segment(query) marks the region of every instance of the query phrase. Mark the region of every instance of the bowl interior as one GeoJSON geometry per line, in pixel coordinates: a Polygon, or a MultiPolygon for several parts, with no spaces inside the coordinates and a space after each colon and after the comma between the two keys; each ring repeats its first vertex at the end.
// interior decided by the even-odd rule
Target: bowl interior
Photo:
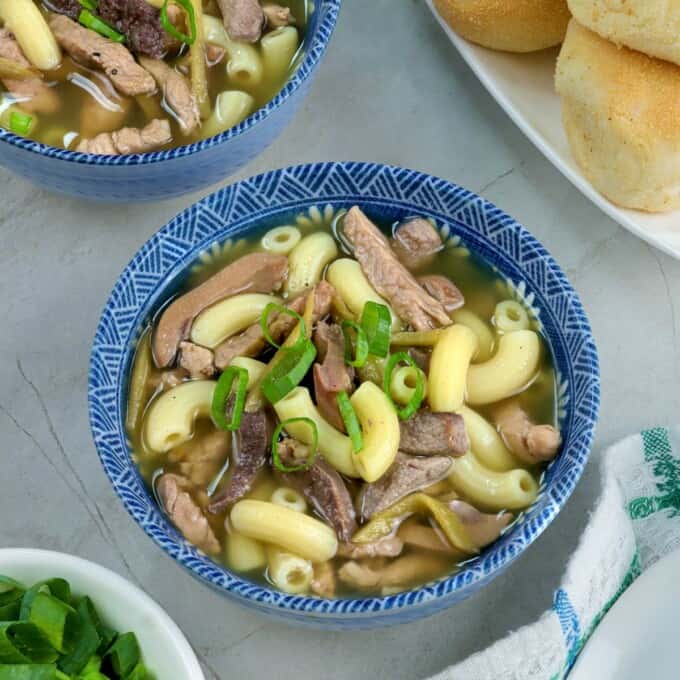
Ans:
{"type": "Polygon", "coordinates": [[[143,246],[121,276],[104,311],[94,342],[90,379],[90,410],[93,433],[103,465],[129,511],[153,539],[198,577],[247,604],[298,616],[345,617],[348,613],[375,619],[407,609],[410,613],[438,609],[477,590],[521,553],[549,524],[573,490],[589,455],[599,403],[599,378],[596,349],[587,320],[577,296],[554,260],[530,234],[498,208],[460,187],[417,172],[365,163],[326,163],[274,171],[228,187],[185,210],[143,246]],[[415,214],[433,218],[449,246],[468,248],[497,269],[515,295],[536,315],[550,346],[557,374],[559,419],[564,441],[562,453],[546,468],[537,502],[495,543],[455,574],[418,589],[388,597],[330,601],[317,598],[286,595],[246,581],[216,564],[187,544],[156,507],[131,460],[123,425],[128,376],[137,337],[162,303],[179,288],[199,253],[205,258],[226,242],[230,243],[257,226],[283,224],[303,212],[310,220],[323,220],[325,215],[357,203],[373,216],[392,222],[415,214]]]}

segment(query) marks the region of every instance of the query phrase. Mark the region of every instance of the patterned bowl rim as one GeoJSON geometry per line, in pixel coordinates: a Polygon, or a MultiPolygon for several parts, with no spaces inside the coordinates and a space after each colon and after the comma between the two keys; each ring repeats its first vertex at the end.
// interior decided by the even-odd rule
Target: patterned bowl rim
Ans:
{"type": "Polygon", "coordinates": [[[427,605],[440,609],[479,589],[513,561],[546,529],[574,490],[590,455],[600,403],[600,379],[596,345],[581,301],[556,261],[526,229],[489,201],[450,182],[416,171],[368,162],[327,162],[302,165],[270,171],[223,188],[179,213],[141,247],[119,277],[103,311],[93,342],[88,385],[89,415],[94,441],[103,467],[126,508],[143,530],[165,551],[200,580],[245,605],[296,618],[336,621],[396,613],[405,610],[426,613],[427,605]],[[501,272],[519,269],[519,247],[526,250],[527,258],[522,264],[523,279],[532,281],[527,301],[538,306],[565,335],[560,338],[547,337],[552,352],[564,343],[564,361],[568,366],[568,416],[564,422],[567,434],[562,452],[547,468],[537,501],[507,533],[459,571],[410,591],[387,596],[329,600],[312,596],[288,595],[242,578],[214,562],[183,539],[152,500],[131,459],[124,424],[124,391],[129,361],[141,328],[162,299],[162,291],[212,245],[246,233],[266,216],[300,213],[306,208],[328,204],[344,205],[354,202],[368,206],[399,209],[409,214],[428,213],[437,220],[466,232],[464,244],[501,272]],[[163,260],[163,251],[170,260],[157,275],[144,274],[137,284],[133,274],[150,258],[156,266],[163,260]],[[569,324],[562,329],[548,300],[551,285],[552,294],[559,293],[562,312],[569,315],[569,324]],[[569,463],[555,484],[545,484],[552,468],[564,457],[569,463]],[[544,292],[529,272],[537,262],[545,267],[544,292]],[[276,200],[264,199],[259,203],[248,200],[280,188],[283,196],[276,200]],[[207,227],[188,234],[187,221],[207,221],[207,227]],[[243,211],[226,222],[222,214],[235,208],[243,211]],[[337,182],[331,190],[321,185],[330,174],[337,182]],[[366,185],[378,176],[380,180],[372,189],[366,185]],[[128,330],[121,334],[116,324],[124,323],[128,330]],[[455,209],[442,205],[444,200],[453,202],[455,209]],[[574,380],[573,367],[578,369],[578,385],[574,380]],[[507,238],[509,231],[516,236],[514,241],[507,238]]]}
{"type": "Polygon", "coordinates": [[[308,44],[304,59],[277,95],[261,108],[235,126],[215,136],[189,144],[166,150],[122,156],[112,155],[90,154],[66,150],[22,137],[0,127],[0,141],[29,152],[59,160],[87,165],[110,166],[131,166],[144,165],[183,158],[220,145],[247,132],[266,119],[289,99],[315,71],[325,53],[336,24],[342,0],[320,0],[314,11],[320,13],[321,19],[305,39],[308,44]]]}

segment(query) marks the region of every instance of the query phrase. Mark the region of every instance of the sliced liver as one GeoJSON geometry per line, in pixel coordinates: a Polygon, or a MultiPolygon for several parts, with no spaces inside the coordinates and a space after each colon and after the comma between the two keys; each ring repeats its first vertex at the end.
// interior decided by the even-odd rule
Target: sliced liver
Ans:
{"type": "Polygon", "coordinates": [[[462,416],[454,413],[434,413],[427,410],[420,410],[409,419],[400,421],[400,450],[406,453],[420,455],[450,455],[459,456],[463,455],[468,451],[470,444],[462,416]]]}
{"type": "Polygon", "coordinates": [[[413,272],[420,270],[431,264],[437,254],[443,247],[441,237],[433,225],[427,220],[421,217],[417,217],[408,220],[399,225],[395,231],[392,247],[397,257],[406,268],[413,272]]]}

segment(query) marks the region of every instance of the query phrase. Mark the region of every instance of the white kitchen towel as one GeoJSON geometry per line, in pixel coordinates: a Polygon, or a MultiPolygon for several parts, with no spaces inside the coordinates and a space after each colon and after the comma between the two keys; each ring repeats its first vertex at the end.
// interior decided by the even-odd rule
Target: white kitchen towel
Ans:
{"type": "Polygon", "coordinates": [[[602,462],[603,492],[577,548],[568,564],[559,589],[555,593],[552,608],[537,621],[514,632],[485,650],[446,670],[430,680],[561,680],[567,676],[583,646],[610,607],[641,573],[665,555],[680,548],[680,427],[650,429],[619,442],[604,453],[602,462]]]}

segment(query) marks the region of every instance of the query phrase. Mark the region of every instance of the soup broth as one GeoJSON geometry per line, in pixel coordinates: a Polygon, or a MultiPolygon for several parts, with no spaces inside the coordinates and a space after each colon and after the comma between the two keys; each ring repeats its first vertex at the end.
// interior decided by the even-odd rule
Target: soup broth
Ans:
{"type": "MultiPolygon", "coordinates": [[[[149,144],[149,148],[134,148],[131,152],[161,150],[193,143],[220,133],[241,121],[271,100],[283,86],[299,63],[310,7],[307,0],[281,0],[279,6],[290,10],[290,25],[265,28],[261,39],[253,44],[231,40],[221,27],[223,21],[216,2],[204,2],[206,103],[197,103],[200,110],[200,124],[193,129],[184,129],[181,114],[166,95],[163,85],[159,82],[154,93],[129,95],[119,91],[105,72],[72,56],[65,48],[61,50],[61,61],[56,68],[40,71],[27,61],[28,66],[57,99],[49,105],[42,106],[11,87],[13,81],[5,77],[0,63],[0,126],[40,142],[68,149],[103,153],[99,148],[82,146],[84,140],[91,140],[102,133],[113,133],[124,128],[143,129],[153,120],[167,121],[170,131],[160,141],[149,144]],[[281,56],[273,57],[264,53],[262,42],[283,31],[295,32],[294,43],[276,50],[281,56]],[[226,93],[239,93],[239,99],[220,98],[226,93]]],[[[166,53],[163,60],[193,91],[191,51],[193,47],[177,42],[166,53]]],[[[41,2],[35,1],[47,26],[57,14],[49,10],[68,0],[55,0],[41,2]]],[[[126,153],[124,149],[107,149],[106,153],[126,153]]],[[[0,37],[0,61],[4,54],[14,56],[13,52],[4,53],[0,37]]],[[[0,32],[4,26],[0,9],[0,32]]],[[[150,5],[155,6],[163,3],[149,0],[150,5]]]]}
{"type": "MultiPolygon", "coordinates": [[[[442,243],[410,272],[398,261],[376,272],[354,231],[354,242],[345,235],[347,215],[324,221],[303,216],[282,230],[268,223],[250,237],[216,247],[193,266],[179,295],[141,336],[131,377],[128,429],[136,464],[158,501],[185,536],[225,566],[281,590],[341,598],[403,591],[451,573],[499,536],[535,498],[544,464],[557,453],[555,378],[550,353],[534,317],[513,298],[505,282],[489,266],[459,244],[442,243]],[[186,344],[177,363],[159,360],[159,336],[168,331],[164,324],[184,298],[211,285],[221,273],[273,245],[285,254],[278,237],[296,244],[283,258],[283,288],[272,293],[283,306],[301,299],[300,316],[315,320],[305,328],[318,348],[315,365],[269,400],[258,394],[257,382],[248,389],[244,408],[267,413],[266,444],[255,466],[242,459],[259,435],[243,419],[237,432],[223,430],[195,403],[189,424],[164,423],[175,439],[158,437],[158,405],[179,386],[213,379],[187,373],[186,344]],[[436,292],[433,281],[454,283],[460,298],[455,304],[448,298],[447,322],[432,322],[433,328],[415,332],[417,317],[395,320],[399,300],[375,292],[385,271],[436,292]],[[390,357],[408,351],[412,366],[397,363],[387,386],[384,380],[387,359],[370,354],[359,368],[359,328],[371,327],[360,301],[357,280],[384,309],[391,309],[387,330],[390,357]],[[319,333],[343,328],[344,362],[351,413],[332,426],[316,371],[332,362],[330,340],[324,349],[319,333]],[[301,531],[320,536],[297,548],[289,526],[269,526],[272,507],[284,514],[289,508],[316,521],[301,531]],[[403,379],[405,386],[426,385],[422,400],[409,401],[412,414],[394,386],[395,373],[418,366],[418,374],[403,379]],[[533,362],[523,383],[513,385],[500,358],[510,361],[508,341],[515,342],[516,363],[533,362]],[[331,302],[312,318],[309,291],[315,291],[315,306],[324,287],[331,288],[331,302]],[[317,419],[318,443],[301,427],[290,423],[292,417],[317,419]],[[182,501],[196,509],[201,527],[189,526],[177,508],[182,501]],[[464,377],[463,402],[447,407],[458,374],[464,377]],[[348,459],[339,454],[330,438],[353,442],[348,459]],[[300,268],[313,261],[302,288],[295,288],[300,268]],[[273,426],[284,421],[282,435],[272,439],[273,426]],[[501,400],[477,395],[499,389],[501,400]],[[461,358],[469,341],[475,345],[470,356],[461,358]],[[536,342],[531,357],[525,345],[536,342]],[[280,406],[293,401],[305,407],[280,406]]],[[[259,328],[261,312],[238,325],[219,319],[220,299],[193,318],[189,343],[204,339],[207,361],[216,361],[221,347],[259,328]],[[206,329],[213,322],[239,329],[230,338],[208,343],[206,329]]],[[[276,337],[283,350],[264,340],[250,355],[263,363],[247,370],[249,379],[282,354],[297,352],[290,323],[288,333],[276,337]]],[[[387,258],[399,251],[400,230],[414,222],[436,234],[431,224],[419,218],[391,224],[378,222],[383,246],[391,239],[387,258]]],[[[375,238],[373,223],[353,208],[353,219],[366,219],[368,238],[375,238]]],[[[265,314],[267,327],[274,335],[276,322],[265,314]]],[[[233,395],[220,408],[234,411],[233,395]]],[[[223,313],[242,313],[227,304],[223,313]]]]}

